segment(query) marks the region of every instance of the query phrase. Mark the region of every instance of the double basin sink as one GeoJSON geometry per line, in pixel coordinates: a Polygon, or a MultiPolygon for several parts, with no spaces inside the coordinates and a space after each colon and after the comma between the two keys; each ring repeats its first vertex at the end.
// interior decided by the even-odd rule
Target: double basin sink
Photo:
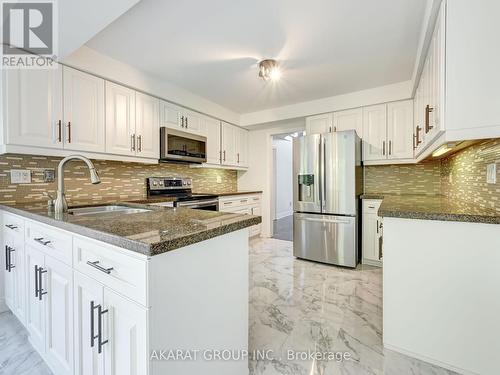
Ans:
{"type": "Polygon", "coordinates": [[[152,211],[151,209],[130,207],[126,206],[118,205],[105,205],[101,206],[95,206],[89,207],[75,208],[68,210],[68,213],[75,216],[104,216],[112,214],[130,214],[146,212],[152,211]]]}

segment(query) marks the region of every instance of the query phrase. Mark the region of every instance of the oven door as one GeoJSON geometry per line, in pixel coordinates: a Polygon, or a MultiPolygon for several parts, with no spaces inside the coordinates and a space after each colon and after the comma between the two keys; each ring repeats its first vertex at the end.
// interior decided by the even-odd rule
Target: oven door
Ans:
{"type": "Polygon", "coordinates": [[[198,209],[212,211],[218,211],[218,199],[214,199],[212,200],[205,200],[191,201],[187,201],[175,202],[175,207],[180,207],[198,209]]]}
{"type": "Polygon", "coordinates": [[[171,161],[193,163],[202,163],[206,162],[206,137],[193,134],[164,127],[160,127],[160,161],[171,161]]]}

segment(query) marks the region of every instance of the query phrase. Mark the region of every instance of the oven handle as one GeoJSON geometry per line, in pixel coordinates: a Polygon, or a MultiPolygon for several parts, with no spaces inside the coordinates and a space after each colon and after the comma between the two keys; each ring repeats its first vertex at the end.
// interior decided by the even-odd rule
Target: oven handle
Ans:
{"type": "Polygon", "coordinates": [[[179,207],[189,207],[193,208],[200,207],[204,207],[212,205],[214,205],[218,206],[218,201],[219,200],[216,199],[212,200],[203,200],[192,202],[176,202],[176,206],[179,207]]]}

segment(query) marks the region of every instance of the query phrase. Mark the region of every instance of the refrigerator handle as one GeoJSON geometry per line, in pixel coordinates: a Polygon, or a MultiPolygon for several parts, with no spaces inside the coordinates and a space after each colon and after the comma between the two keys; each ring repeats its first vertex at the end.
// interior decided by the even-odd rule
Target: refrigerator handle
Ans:
{"type": "Polygon", "coordinates": [[[324,137],[321,137],[320,153],[321,167],[320,176],[321,174],[321,185],[320,185],[322,190],[321,195],[321,208],[323,212],[326,206],[325,202],[326,192],[326,170],[325,166],[326,148],[326,143],[324,137]]]}

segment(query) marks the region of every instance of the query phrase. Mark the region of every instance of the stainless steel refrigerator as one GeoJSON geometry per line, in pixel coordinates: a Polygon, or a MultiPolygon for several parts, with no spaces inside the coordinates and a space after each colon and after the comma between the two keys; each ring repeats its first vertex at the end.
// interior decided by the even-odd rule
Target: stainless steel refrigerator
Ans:
{"type": "Polygon", "coordinates": [[[358,264],[359,252],[358,236],[360,220],[359,213],[359,198],[363,188],[363,174],[361,162],[361,141],[354,130],[330,133],[309,135],[293,139],[294,199],[294,257],[354,268],[358,264]]]}

